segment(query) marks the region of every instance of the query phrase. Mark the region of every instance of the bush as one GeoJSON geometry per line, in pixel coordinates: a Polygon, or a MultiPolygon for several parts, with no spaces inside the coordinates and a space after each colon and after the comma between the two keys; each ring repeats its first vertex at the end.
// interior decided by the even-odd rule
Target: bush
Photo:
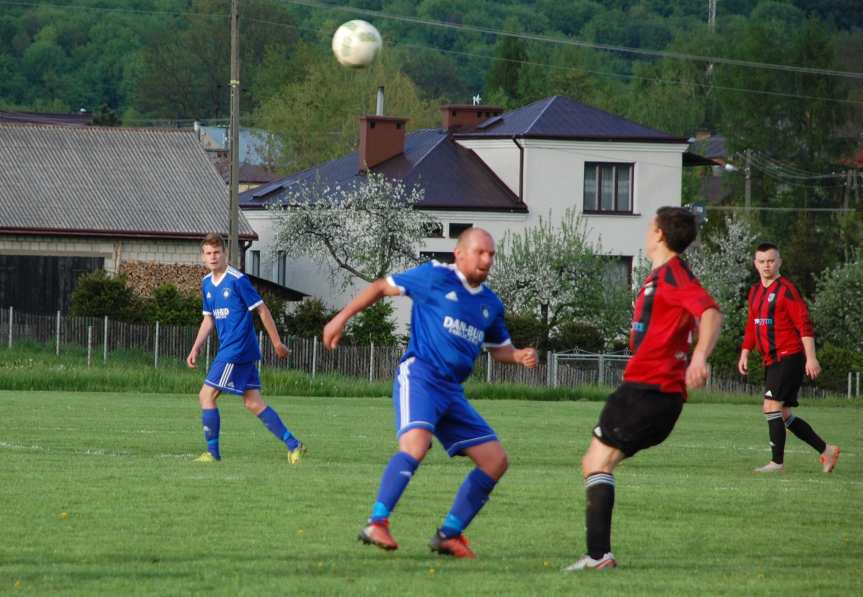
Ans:
{"type": "Polygon", "coordinates": [[[558,352],[570,350],[576,348],[591,352],[600,353],[604,351],[605,342],[602,333],[595,327],[591,324],[579,321],[569,321],[560,325],[553,335],[550,341],[550,349],[558,352]]]}
{"type": "Polygon", "coordinates": [[[397,343],[397,339],[395,335],[395,322],[392,316],[393,308],[389,302],[382,300],[374,304],[352,319],[348,331],[351,341],[356,344],[365,345],[372,343],[376,345],[393,345],[397,343]]]}
{"type": "Polygon", "coordinates": [[[823,371],[816,381],[818,386],[838,392],[843,393],[847,390],[847,380],[848,372],[863,372],[863,354],[855,350],[837,346],[827,343],[818,349],[817,356],[823,371]]]}
{"type": "Polygon", "coordinates": [[[182,294],[173,284],[164,284],[155,289],[151,298],[145,299],[145,310],[146,316],[149,321],[158,321],[162,324],[171,325],[198,325],[202,318],[202,306],[200,297],[196,295],[182,294]]]}
{"type": "Polygon", "coordinates": [[[863,252],[858,251],[853,259],[844,265],[825,271],[817,280],[817,295],[813,310],[813,317],[815,321],[817,337],[827,343],[850,350],[863,351],[863,297],[863,252]]]}
{"type": "Polygon", "coordinates": [[[513,344],[517,347],[534,347],[543,354],[547,350],[546,333],[544,324],[537,318],[531,315],[513,314],[505,314],[505,322],[511,336],[513,344]]]}
{"type": "Polygon", "coordinates": [[[142,319],[140,305],[133,292],[126,284],[126,278],[122,274],[112,278],[102,269],[80,275],[77,286],[72,294],[70,314],[74,316],[97,317],[108,317],[115,320],[138,320],[142,319]]]}
{"type": "Polygon", "coordinates": [[[314,298],[305,300],[298,305],[294,311],[285,318],[285,322],[287,327],[287,334],[300,337],[321,337],[323,329],[326,324],[337,312],[328,309],[321,300],[314,298]]]}

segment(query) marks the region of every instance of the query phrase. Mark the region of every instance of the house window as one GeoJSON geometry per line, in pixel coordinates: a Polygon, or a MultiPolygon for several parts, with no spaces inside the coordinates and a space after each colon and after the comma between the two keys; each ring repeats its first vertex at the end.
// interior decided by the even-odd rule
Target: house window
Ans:
{"type": "Polygon", "coordinates": [[[604,256],[605,267],[603,274],[604,282],[606,287],[614,287],[620,284],[624,284],[628,287],[632,286],[632,270],[633,256],[604,256]]]}
{"type": "Polygon", "coordinates": [[[260,276],[260,250],[251,250],[250,253],[250,273],[255,276],[260,276]]]}
{"type": "Polygon", "coordinates": [[[287,264],[286,253],[283,251],[279,251],[277,255],[277,283],[283,286],[286,284],[286,274],[287,264]]]}
{"type": "Polygon", "coordinates": [[[584,213],[624,213],[631,214],[633,210],[632,192],[634,164],[585,162],[583,209],[584,213]]]}
{"type": "Polygon", "coordinates": [[[449,238],[454,239],[458,238],[460,234],[469,228],[470,228],[474,225],[471,223],[449,223],[449,238]]]}
{"type": "Polygon", "coordinates": [[[454,252],[442,252],[428,251],[426,252],[421,252],[420,257],[421,261],[428,261],[435,260],[441,263],[447,263],[449,264],[454,263],[454,252]]]}
{"type": "Polygon", "coordinates": [[[425,238],[444,238],[444,231],[443,224],[436,222],[428,222],[423,225],[424,233],[425,238]]]}

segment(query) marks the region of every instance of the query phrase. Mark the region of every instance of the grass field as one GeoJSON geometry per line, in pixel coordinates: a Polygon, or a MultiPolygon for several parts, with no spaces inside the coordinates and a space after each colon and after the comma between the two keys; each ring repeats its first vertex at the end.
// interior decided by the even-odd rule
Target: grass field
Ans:
{"type": "Polygon", "coordinates": [[[194,396],[115,393],[0,392],[0,594],[191,594],[548,595],[572,593],[614,595],[713,595],[720,594],[851,595],[863,592],[863,466],[862,403],[807,403],[797,412],[844,449],[835,474],[822,475],[814,451],[789,435],[785,475],[762,477],[749,471],[769,458],[765,424],[757,404],[688,404],[671,439],[619,467],[613,543],[621,567],[611,572],[567,575],[558,571],[584,552],[583,493],[578,463],[601,402],[478,401],[477,406],[497,430],[511,456],[511,469],[468,533],[479,556],[476,561],[456,561],[431,555],[425,543],[448,509],[455,490],[470,467],[461,458],[450,461],[439,447],[433,449],[396,511],[392,528],[402,547],[392,554],[357,544],[355,535],[368,513],[382,469],[394,447],[389,399],[271,397],[270,402],[312,450],[302,466],[288,466],[285,451],[235,399],[222,399],[222,464],[196,465],[189,461],[203,449],[194,396]]]}

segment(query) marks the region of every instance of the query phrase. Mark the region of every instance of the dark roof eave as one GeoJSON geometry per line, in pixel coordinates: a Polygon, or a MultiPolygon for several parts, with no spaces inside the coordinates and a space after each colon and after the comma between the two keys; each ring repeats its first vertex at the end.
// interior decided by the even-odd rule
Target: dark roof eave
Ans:
{"type": "Polygon", "coordinates": [[[463,133],[456,133],[452,135],[456,140],[461,139],[510,139],[514,138],[523,139],[537,139],[560,140],[585,141],[620,142],[677,143],[684,144],[688,144],[688,138],[684,138],[628,137],[590,136],[578,135],[580,136],[567,135],[539,134],[503,134],[499,135],[491,134],[463,133]]]}
{"type": "Polygon", "coordinates": [[[710,158],[691,152],[684,152],[683,157],[683,166],[686,167],[709,166],[718,166],[722,164],[710,158]]]}
{"type": "MultiPolygon", "coordinates": [[[[86,236],[143,239],[201,240],[208,232],[197,232],[193,233],[183,232],[137,231],[94,230],[78,229],[49,229],[27,228],[0,227],[0,235],[8,235],[78,237],[86,236]]],[[[240,233],[238,239],[252,241],[259,240],[257,233],[248,234],[240,233]]]]}
{"type": "Polygon", "coordinates": [[[528,213],[529,211],[526,205],[507,207],[477,206],[463,206],[441,205],[424,205],[417,205],[417,208],[426,211],[465,211],[511,213],[528,213]]]}

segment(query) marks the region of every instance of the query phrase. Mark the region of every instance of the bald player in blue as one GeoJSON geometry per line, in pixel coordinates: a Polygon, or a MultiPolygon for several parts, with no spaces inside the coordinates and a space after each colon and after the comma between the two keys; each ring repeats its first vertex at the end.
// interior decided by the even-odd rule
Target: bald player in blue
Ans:
{"type": "Polygon", "coordinates": [[[496,484],[508,468],[507,456],[494,431],[465,397],[462,384],[469,376],[482,349],[487,349],[495,360],[534,368],[538,361],[534,348],[515,349],[504,321],[504,305],[484,283],[494,262],[495,242],[490,233],[478,228],[469,228],[459,237],[454,253],[456,264],[426,263],[407,271],[377,280],[361,292],[326,325],[323,335],[324,346],[331,349],[337,345],[350,318],[386,296],[406,295],[412,299],[410,341],[397,369],[392,396],[399,451],[392,457],[383,474],[378,494],[367,525],[360,531],[359,540],[386,550],[395,550],[399,546],[389,531],[389,517],[436,437],[450,456],[467,456],[477,465],[467,476],[457,493],[452,508],[429,543],[432,551],[460,558],[476,557],[463,533],[487,501],[496,484]]]}

